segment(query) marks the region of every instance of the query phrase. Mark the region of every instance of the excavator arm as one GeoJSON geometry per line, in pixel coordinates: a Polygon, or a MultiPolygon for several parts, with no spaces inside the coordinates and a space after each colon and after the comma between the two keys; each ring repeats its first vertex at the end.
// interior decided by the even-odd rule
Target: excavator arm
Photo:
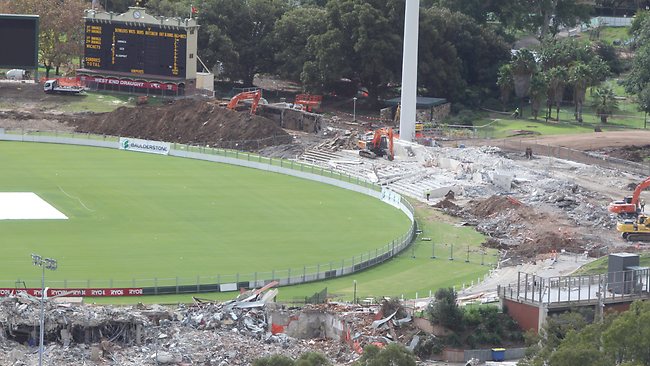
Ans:
{"type": "Polygon", "coordinates": [[[644,180],[644,181],[637,185],[631,197],[627,197],[620,201],[614,201],[608,206],[608,210],[613,213],[622,214],[632,214],[636,213],[639,207],[639,201],[641,192],[650,186],[650,176],[644,180]]]}
{"type": "Polygon", "coordinates": [[[247,100],[252,100],[251,110],[250,114],[255,114],[260,100],[262,96],[260,89],[253,91],[249,91],[240,93],[234,96],[227,105],[228,109],[234,110],[240,101],[247,100]]]}

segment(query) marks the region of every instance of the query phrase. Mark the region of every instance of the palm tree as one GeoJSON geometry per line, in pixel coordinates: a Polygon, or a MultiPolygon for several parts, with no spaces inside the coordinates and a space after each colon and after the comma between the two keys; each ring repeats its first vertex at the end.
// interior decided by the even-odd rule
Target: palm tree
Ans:
{"type": "Polygon", "coordinates": [[[589,66],[577,60],[569,69],[569,83],[573,85],[574,95],[574,103],[575,107],[574,114],[576,121],[581,122],[583,121],[582,116],[583,105],[585,100],[586,92],[588,86],[592,78],[591,73],[592,71],[589,66]]]}
{"type": "Polygon", "coordinates": [[[550,118],[551,113],[551,109],[554,104],[556,107],[556,119],[559,123],[559,112],[563,97],[565,86],[567,79],[567,71],[566,67],[560,66],[556,66],[546,71],[546,78],[548,81],[548,96],[547,105],[548,109],[547,114],[550,118]]]}
{"type": "Polygon", "coordinates": [[[592,106],[594,107],[596,114],[600,116],[601,123],[606,124],[608,119],[608,117],[612,115],[614,111],[618,110],[618,102],[615,94],[611,86],[608,85],[601,88],[598,88],[594,94],[593,99],[592,106]]]}
{"type": "Polygon", "coordinates": [[[536,121],[542,104],[542,103],[547,97],[547,93],[548,85],[543,73],[538,72],[532,75],[530,88],[531,108],[531,113],[536,121]]]}
{"type": "Polygon", "coordinates": [[[526,49],[520,49],[514,56],[511,62],[511,68],[513,77],[515,93],[520,100],[521,111],[523,109],[523,98],[529,94],[531,79],[537,67],[535,58],[532,52],[526,49]]]}
{"type": "Polygon", "coordinates": [[[513,82],[512,68],[510,64],[504,64],[499,67],[497,80],[497,84],[500,89],[500,97],[502,104],[502,110],[505,111],[511,94],[512,93],[514,81],[513,82]]]}

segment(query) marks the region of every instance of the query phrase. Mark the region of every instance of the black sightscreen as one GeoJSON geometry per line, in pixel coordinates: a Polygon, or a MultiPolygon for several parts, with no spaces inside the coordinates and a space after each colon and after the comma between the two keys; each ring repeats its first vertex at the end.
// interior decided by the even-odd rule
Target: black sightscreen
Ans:
{"type": "Polygon", "coordinates": [[[0,14],[0,67],[9,68],[25,68],[32,69],[37,67],[38,44],[38,16],[16,15],[12,15],[0,14]]]}

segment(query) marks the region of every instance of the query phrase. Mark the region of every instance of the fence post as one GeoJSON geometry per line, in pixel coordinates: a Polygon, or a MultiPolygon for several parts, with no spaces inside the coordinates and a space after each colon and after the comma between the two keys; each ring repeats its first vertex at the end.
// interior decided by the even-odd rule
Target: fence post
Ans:
{"type": "Polygon", "coordinates": [[[291,268],[289,268],[288,271],[288,283],[290,286],[291,282],[291,268]]]}
{"type": "Polygon", "coordinates": [[[320,269],[320,264],[318,264],[317,267],[316,279],[318,280],[319,279],[320,269]]]}
{"type": "Polygon", "coordinates": [[[158,292],[158,283],[157,278],[154,278],[154,292],[157,296],[158,292]]]}
{"type": "Polygon", "coordinates": [[[196,292],[199,293],[200,291],[200,276],[197,276],[196,281],[196,292]]]}
{"type": "Polygon", "coordinates": [[[176,294],[179,294],[179,279],[180,278],[176,277],[176,294]]]}

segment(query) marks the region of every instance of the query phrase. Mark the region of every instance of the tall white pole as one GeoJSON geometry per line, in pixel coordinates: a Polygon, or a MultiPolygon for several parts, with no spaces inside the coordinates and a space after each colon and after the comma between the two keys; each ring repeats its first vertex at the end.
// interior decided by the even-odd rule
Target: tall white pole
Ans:
{"type": "Polygon", "coordinates": [[[45,290],[44,276],[45,272],[45,265],[43,264],[41,265],[42,271],[42,279],[40,309],[39,332],[39,361],[38,365],[41,366],[43,365],[44,339],[44,312],[45,290]]]}
{"type": "Polygon", "coordinates": [[[418,38],[419,12],[419,0],[406,0],[403,52],[402,81],[400,123],[400,140],[407,141],[413,141],[415,137],[416,107],[417,81],[418,38]]]}

